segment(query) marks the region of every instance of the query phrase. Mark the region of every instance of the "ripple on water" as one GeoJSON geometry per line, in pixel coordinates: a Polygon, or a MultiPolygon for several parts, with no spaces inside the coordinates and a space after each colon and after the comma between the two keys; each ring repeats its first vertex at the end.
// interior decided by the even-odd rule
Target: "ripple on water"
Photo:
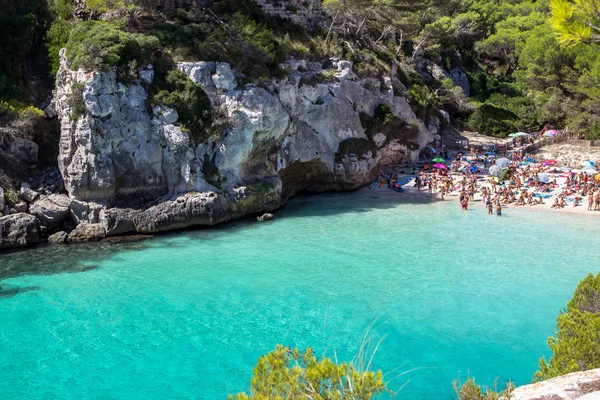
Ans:
{"type": "Polygon", "coordinates": [[[4,317],[0,329],[0,395],[4,398],[188,398],[217,399],[246,388],[256,359],[279,343],[316,349],[349,361],[358,350],[363,332],[375,320],[373,334],[384,339],[373,365],[392,375],[415,369],[391,383],[397,388],[410,379],[401,396],[407,399],[451,398],[451,380],[470,371],[482,383],[491,384],[496,376],[521,384],[529,382],[541,355],[547,355],[546,338],[552,334],[556,316],[571,295],[577,282],[589,272],[599,272],[598,236],[590,235],[597,222],[579,216],[510,211],[502,218],[488,217],[482,208],[463,212],[454,203],[400,204],[388,197],[372,199],[363,195],[347,194],[295,198],[269,223],[236,222],[212,229],[169,234],[137,243],[46,247],[0,255],[0,314],[4,317]]]}

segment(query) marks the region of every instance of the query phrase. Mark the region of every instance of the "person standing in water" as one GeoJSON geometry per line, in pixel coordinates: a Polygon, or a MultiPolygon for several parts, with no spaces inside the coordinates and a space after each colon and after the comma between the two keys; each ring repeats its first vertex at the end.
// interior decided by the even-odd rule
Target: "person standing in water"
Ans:
{"type": "Polygon", "coordinates": [[[498,202],[496,206],[496,213],[498,217],[501,217],[502,215],[502,208],[500,202],[498,202]]]}

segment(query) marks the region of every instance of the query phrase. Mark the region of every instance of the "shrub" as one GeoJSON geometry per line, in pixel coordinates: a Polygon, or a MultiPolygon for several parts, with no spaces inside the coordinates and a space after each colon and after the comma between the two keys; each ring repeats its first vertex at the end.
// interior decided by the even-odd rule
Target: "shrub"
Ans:
{"type": "Polygon", "coordinates": [[[76,121],[83,116],[86,110],[85,103],[83,97],[83,93],[85,88],[85,84],[81,83],[76,83],[71,86],[71,93],[68,99],[68,104],[72,109],[70,117],[71,121],[76,121]]]}
{"type": "Polygon", "coordinates": [[[513,112],[504,108],[488,103],[484,103],[478,107],[476,111],[469,117],[467,124],[470,129],[477,131],[483,134],[488,134],[500,137],[504,137],[518,128],[519,117],[513,112]]]}
{"type": "MultiPolygon", "coordinates": [[[[250,395],[238,393],[234,400],[287,399],[306,399],[309,392],[310,398],[321,399],[360,399],[369,400],[385,392],[390,392],[387,388],[380,370],[376,372],[356,368],[352,363],[346,363],[338,364],[328,358],[317,359],[310,348],[304,352],[279,345],[274,351],[260,358],[253,371],[251,382],[250,395]]],[[[231,395],[230,400],[234,399],[231,395]]]]}
{"type": "Polygon", "coordinates": [[[515,387],[513,383],[509,381],[506,385],[506,388],[502,391],[498,393],[496,381],[492,387],[483,387],[477,384],[474,378],[468,377],[466,381],[463,383],[457,378],[453,383],[453,387],[459,400],[492,400],[509,399],[515,387]]]}
{"type": "Polygon", "coordinates": [[[200,142],[207,138],[207,127],[211,121],[211,105],[210,100],[201,86],[191,81],[185,73],[176,69],[168,71],[164,79],[158,78],[155,85],[161,89],[152,97],[152,106],[161,105],[177,110],[179,117],[179,121],[182,126],[190,131],[193,138],[200,142]]]}
{"type": "Polygon", "coordinates": [[[159,40],[153,36],[124,32],[116,24],[100,21],[87,21],[79,24],[73,29],[66,44],[67,56],[72,62],[71,68],[75,70],[81,68],[89,70],[94,69],[102,71],[107,71],[114,66],[123,67],[130,65],[134,61],[139,65],[145,65],[153,62],[157,51],[160,46],[159,40]]]}
{"type": "Polygon", "coordinates": [[[556,328],[556,336],[548,338],[548,344],[553,354],[547,362],[543,356],[539,361],[540,370],[534,374],[534,381],[541,381],[572,372],[600,368],[600,273],[596,277],[591,274],[579,283],[571,300],[558,318],[556,328]]]}

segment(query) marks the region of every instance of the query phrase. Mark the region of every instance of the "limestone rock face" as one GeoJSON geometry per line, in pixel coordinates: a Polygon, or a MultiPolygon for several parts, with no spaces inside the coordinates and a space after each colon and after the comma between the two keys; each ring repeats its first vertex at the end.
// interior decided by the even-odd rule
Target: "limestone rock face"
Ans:
{"type": "Polygon", "coordinates": [[[22,213],[18,213],[3,217],[0,218],[0,249],[17,248],[39,243],[40,222],[37,218],[31,215],[22,213]]]}
{"type": "Polygon", "coordinates": [[[466,96],[470,96],[470,83],[468,78],[466,74],[461,70],[456,68],[449,71],[449,75],[454,85],[462,88],[466,96]]]}
{"type": "Polygon", "coordinates": [[[214,192],[196,194],[186,194],[173,200],[162,202],[157,205],[144,210],[115,208],[103,210],[100,217],[101,222],[106,230],[107,235],[116,235],[133,232],[144,233],[151,233],[174,229],[178,229],[196,225],[204,225],[209,226],[231,219],[230,204],[227,198],[214,192]]]}
{"type": "Polygon", "coordinates": [[[56,103],[61,125],[59,165],[64,181],[65,188],[72,198],[86,202],[94,202],[105,205],[140,205],[162,197],[189,191],[207,189],[201,170],[201,161],[196,158],[187,133],[173,124],[177,119],[177,113],[172,110],[156,110],[158,116],[148,112],[148,94],[140,83],[126,86],[118,82],[115,69],[105,73],[87,73],[69,70],[67,60],[63,58],[61,68],[57,76],[56,103]],[[80,116],[73,116],[72,105],[74,101],[84,102],[86,111],[80,116]],[[84,86],[82,92],[73,89],[84,86]]]}
{"type": "Polygon", "coordinates": [[[349,61],[331,59],[324,64],[292,59],[283,66],[291,71],[289,77],[258,86],[240,84],[229,64],[206,61],[181,63],[176,66],[205,90],[213,106],[227,120],[220,133],[201,143],[194,142],[178,124],[177,111],[158,106],[150,110],[146,88],[154,79],[151,65],[140,71],[140,83],[126,86],[118,82],[116,70],[100,73],[69,70],[68,61],[63,57],[54,96],[61,124],[59,165],[70,200],[70,214],[77,223],[102,224],[108,236],[129,233],[149,233],[198,225],[209,225],[250,214],[269,212],[283,205],[288,197],[300,191],[352,190],[368,184],[383,165],[414,160],[437,132],[437,123],[425,123],[417,118],[405,97],[396,95],[392,79],[358,78],[349,61]],[[378,106],[386,104],[394,115],[406,124],[391,134],[366,131],[363,118],[372,118],[378,106]],[[73,101],[83,102],[85,110],[81,116],[73,115],[73,101]]]}
{"type": "Polygon", "coordinates": [[[537,383],[518,387],[513,393],[509,400],[595,400],[600,399],[600,368],[588,371],[576,372],[537,383]]]}
{"type": "Polygon", "coordinates": [[[69,211],[70,199],[65,195],[55,194],[40,198],[30,205],[30,213],[37,217],[45,228],[52,228],[56,226],[66,219],[69,215],[69,211]]]}

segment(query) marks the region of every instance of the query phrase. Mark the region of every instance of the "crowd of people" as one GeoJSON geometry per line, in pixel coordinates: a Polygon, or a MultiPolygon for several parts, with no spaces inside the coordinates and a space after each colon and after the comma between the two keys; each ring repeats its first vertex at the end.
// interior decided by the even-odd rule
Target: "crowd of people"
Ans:
{"type": "Polygon", "coordinates": [[[497,160],[493,157],[481,156],[474,154],[466,157],[459,153],[453,160],[448,162],[450,169],[440,168],[430,168],[416,172],[415,185],[418,191],[425,189],[432,195],[439,194],[442,200],[449,196],[457,196],[462,209],[468,210],[469,204],[479,198],[490,214],[501,216],[503,207],[509,204],[518,207],[539,205],[550,201],[552,209],[582,206],[586,200],[588,211],[600,211],[600,174],[594,172],[594,169],[582,170],[574,170],[567,168],[558,168],[552,163],[538,163],[516,159],[503,169],[503,179],[489,176],[488,172],[497,160]]]}

